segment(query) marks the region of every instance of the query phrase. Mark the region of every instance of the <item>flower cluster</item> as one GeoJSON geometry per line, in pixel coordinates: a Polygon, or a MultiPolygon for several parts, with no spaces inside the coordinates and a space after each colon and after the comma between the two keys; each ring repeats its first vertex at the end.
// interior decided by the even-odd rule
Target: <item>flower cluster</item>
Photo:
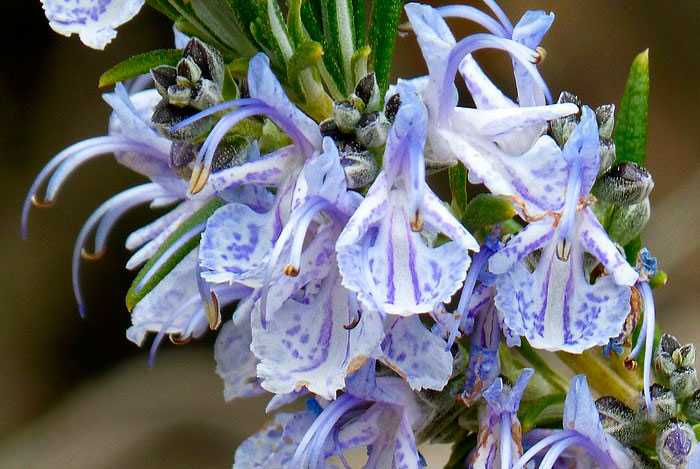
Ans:
{"type": "MultiPolygon", "coordinates": [[[[555,104],[536,65],[546,56],[540,44],[555,15],[529,10],[514,26],[493,0],[484,1],[493,15],[468,5],[434,7],[410,2],[404,8],[409,22],[398,26],[401,2],[375,0],[369,33],[365,32],[364,7],[348,1],[289,2],[286,19],[276,2],[158,0],[149,3],[175,21],[176,50],[156,52],[126,61],[104,74],[102,82],[117,84],[104,98],[113,109],[108,135],[76,143],[53,158],[33,183],[23,209],[23,233],[30,207],[51,205],[68,175],[85,161],[104,153],[150,180],[110,198],[91,215],[78,237],[73,258],[73,282],[81,314],[87,309],[79,287],[80,258],[95,259],[104,252],[109,232],[125,211],[142,204],[170,210],[127,237],[128,270],[143,266],[126,297],[133,319],[126,337],[140,345],[155,332],[150,362],[165,335],[177,344],[219,329],[214,353],[227,399],[270,393],[269,413],[304,397],[307,409],[296,413],[276,413],[271,423],[237,448],[234,467],[350,467],[346,453],[364,447],[366,468],[417,468],[427,466],[417,447],[427,441],[455,442],[451,467],[496,468],[551,467],[700,467],[700,453],[691,424],[700,419],[700,401],[693,349],[665,335],[654,354],[655,321],[652,288],[664,282],[655,260],[637,241],[648,216],[652,180],[641,159],[616,153],[616,144],[630,134],[619,128],[647,111],[627,108],[616,129],[613,105],[591,109],[567,92],[555,104]],[[429,70],[426,76],[387,82],[396,29],[414,34],[429,70]],[[518,98],[510,99],[486,75],[472,53],[487,48],[505,51],[511,61],[518,98]],[[596,372],[595,390],[608,395],[594,402],[584,374],[567,383],[535,350],[557,352],[575,370],[596,372]],[[426,182],[426,174],[444,172],[448,173],[453,200],[447,205],[426,182]],[[468,19],[487,31],[456,40],[445,20],[468,19]],[[461,106],[455,76],[460,75],[476,107],[461,106]],[[467,186],[482,185],[482,193],[467,204],[467,186]],[[637,413],[624,404],[641,391],[637,413]],[[642,376],[634,369],[645,345],[642,376]],[[95,231],[94,255],[85,247],[95,231]],[[660,383],[651,385],[652,361],[660,383]]],[[[62,34],[78,33],[87,46],[102,48],[116,35],[115,28],[139,12],[144,0],[42,1],[52,28],[62,34]]]]}

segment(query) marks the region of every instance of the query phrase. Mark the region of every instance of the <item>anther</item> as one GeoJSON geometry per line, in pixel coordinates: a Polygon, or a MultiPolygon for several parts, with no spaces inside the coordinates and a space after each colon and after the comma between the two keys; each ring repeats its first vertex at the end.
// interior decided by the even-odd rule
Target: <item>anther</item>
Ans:
{"type": "Polygon", "coordinates": [[[43,201],[39,199],[36,194],[31,196],[31,201],[32,205],[37,208],[49,208],[53,206],[54,205],[54,201],[53,200],[49,201],[43,201]]]}
{"type": "Polygon", "coordinates": [[[296,277],[298,276],[300,272],[299,268],[291,264],[287,264],[284,268],[283,270],[284,274],[290,277],[296,277]]]}
{"type": "Polygon", "coordinates": [[[359,323],[361,319],[362,315],[361,311],[358,311],[356,316],[352,321],[350,324],[343,325],[344,329],[349,330],[351,330],[355,328],[359,323]]]}
{"type": "Polygon", "coordinates": [[[423,230],[424,222],[423,218],[419,211],[416,211],[414,215],[411,217],[410,224],[412,231],[416,232],[420,232],[423,230]]]}
{"type": "Polygon", "coordinates": [[[629,358],[631,357],[626,357],[623,362],[626,369],[633,371],[637,369],[638,368],[638,364],[636,360],[629,358]]]}
{"type": "Polygon", "coordinates": [[[106,252],[107,251],[103,250],[93,253],[89,253],[85,248],[81,248],[81,257],[86,260],[90,261],[94,261],[99,260],[105,256],[106,252]]]}
{"type": "Polygon", "coordinates": [[[183,345],[188,343],[191,341],[191,337],[183,337],[179,334],[170,334],[169,337],[170,341],[175,345],[183,345]]]}
{"type": "Polygon", "coordinates": [[[542,63],[545,59],[547,55],[547,53],[546,49],[541,46],[537,46],[539,47],[536,47],[535,51],[537,54],[535,58],[533,63],[538,64],[542,63]]]}
{"type": "Polygon", "coordinates": [[[216,293],[212,291],[211,294],[212,303],[210,305],[209,303],[205,305],[205,311],[209,324],[210,330],[216,330],[221,323],[220,305],[216,293]]]}

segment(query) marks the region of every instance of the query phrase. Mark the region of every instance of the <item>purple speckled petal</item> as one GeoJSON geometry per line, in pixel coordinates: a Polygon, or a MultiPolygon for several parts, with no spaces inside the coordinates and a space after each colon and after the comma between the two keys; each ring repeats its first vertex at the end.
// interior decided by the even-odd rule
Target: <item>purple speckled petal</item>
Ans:
{"type": "Polygon", "coordinates": [[[383,327],[381,319],[377,313],[365,310],[358,325],[350,331],[342,327],[349,322],[349,292],[336,280],[338,274],[331,273],[318,294],[307,303],[289,299],[268,320],[266,329],[263,329],[257,317],[253,318],[253,340],[251,349],[261,361],[258,367],[258,376],[263,379],[262,386],[273,393],[286,393],[297,390],[304,386],[310,391],[327,399],[334,399],[338,390],[344,387],[346,375],[358,369],[368,358],[379,354],[379,346],[383,337],[383,327]]]}
{"type": "Polygon", "coordinates": [[[594,184],[599,171],[600,159],[600,145],[597,121],[595,114],[588,106],[583,106],[581,121],[571,134],[563,149],[563,156],[571,168],[578,166],[581,173],[582,181],[581,190],[579,196],[583,197],[589,194],[590,190],[594,184]]]}
{"type": "Polygon", "coordinates": [[[630,309],[629,301],[631,292],[629,287],[617,285],[611,276],[600,277],[593,286],[584,278],[583,249],[578,237],[582,223],[580,215],[577,219],[577,236],[571,248],[569,261],[562,261],[556,255],[558,234],[544,247],[535,271],[531,273],[523,264],[516,264],[510,271],[498,277],[496,305],[504,314],[506,324],[517,334],[526,336],[533,347],[555,351],[560,350],[577,353],[596,345],[605,345],[610,338],[618,334],[630,309]]]}
{"type": "MultiPolygon", "coordinates": [[[[449,54],[456,44],[455,39],[445,21],[439,12],[431,6],[414,3],[409,3],[404,7],[429,70],[430,85],[426,87],[426,102],[432,117],[437,116],[438,108],[438,97],[440,96],[448,61],[449,54]]],[[[456,101],[456,89],[455,91],[455,103],[456,101]]]]}
{"type": "Polygon", "coordinates": [[[465,252],[465,256],[467,250],[475,251],[479,251],[479,244],[476,240],[454,216],[441,200],[430,189],[426,183],[423,190],[423,207],[422,214],[425,224],[429,230],[442,233],[460,246],[465,252]]]}
{"type": "Polygon", "coordinates": [[[216,339],[214,354],[217,365],[215,370],[224,381],[224,398],[228,401],[236,398],[253,396],[265,392],[260,386],[256,374],[257,358],[249,351],[252,338],[250,325],[250,321],[244,321],[237,326],[233,321],[228,321],[222,327],[216,339]]]}
{"type": "MultiPolygon", "coordinates": [[[[456,242],[449,242],[436,248],[428,247],[421,233],[413,232],[410,225],[409,202],[403,190],[393,190],[386,194],[385,204],[378,203],[385,181],[380,179],[374,183],[381,186],[376,195],[371,192],[347,225],[354,235],[342,233],[336,246],[339,266],[345,286],[358,294],[358,299],[369,309],[405,316],[433,311],[440,302],[448,302],[464,281],[467,269],[471,260],[466,249],[456,242]],[[370,199],[371,209],[363,210],[366,200],[370,199]],[[377,209],[386,205],[385,211],[377,209]]],[[[442,232],[442,226],[435,222],[435,229],[442,232]]],[[[452,228],[445,226],[446,232],[452,228]]]]}
{"type": "Polygon", "coordinates": [[[481,134],[491,138],[497,137],[518,128],[531,126],[537,124],[542,125],[547,121],[574,114],[578,112],[578,106],[572,103],[527,107],[514,107],[484,110],[485,109],[461,108],[455,109],[453,120],[467,123],[475,130],[481,134]]]}
{"type": "Polygon", "coordinates": [[[196,195],[202,197],[210,197],[216,192],[240,186],[244,184],[256,184],[273,187],[278,185],[301,164],[301,156],[294,146],[290,145],[270,153],[260,159],[222,170],[212,174],[203,190],[196,195]]]}
{"type": "MultiPolygon", "coordinates": [[[[542,39],[554,21],[554,13],[547,14],[543,11],[527,11],[513,29],[512,39],[534,50],[540,43],[542,39]]],[[[532,77],[522,65],[516,61],[513,61],[514,73],[518,95],[518,99],[520,106],[533,106],[545,104],[545,97],[544,93],[534,81],[532,77]]]]}
{"type": "Polygon", "coordinates": [[[565,403],[563,419],[563,428],[575,430],[590,439],[602,448],[606,446],[606,437],[592,396],[585,375],[577,375],[572,379],[565,403]]]}
{"type": "Polygon", "coordinates": [[[504,109],[518,106],[496,86],[483,71],[471,54],[468,54],[460,64],[459,70],[478,109],[504,109]]]}
{"type": "Polygon", "coordinates": [[[498,275],[503,274],[510,270],[527,255],[541,248],[547,243],[553,239],[555,232],[552,219],[548,217],[536,222],[530,223],[489,259],[489,271],[498,275]]]}
{"type": "Polygon", "coordinates": [[[102,50],[117,35],[116,28],[133,18],[139,11],[146,0],[73,0],[69,2],[65,0],[42,0],[43,7],[52,29],[56,32],[65,36],[70,36],[74,34],[79,34],[81,41],[86,45],[94,49],[102,50]]]}
{"type": "Polygon", "coordinates": [[[625,285],[632,286],[638,278],[638,274],[627,262],[624,256],[610,239],[605,231],[598,221],[596,217],[590,209],[585,209],[581,216],[582,220],[579,234],[579,238],[583,248],[598,259],[605,267],[619,285],[625,285]]]}
{"type": "MultiPolygon", "coordinates": [[[[188,337],[192,334],[188,329],[195,316],[205,318],[203,304],[199,301],[190,301],[195,298],[199,299],[199,294],[196,283],[196,272],[197,250],[193,250],[154,288],[140,301],[135,306],[131,315],[132,326],[126,332],[127,338],[138,345],[142,345],[148,332],[172,334],[188,337]]],[[[198,328],[194,335],[204,332],[198,328]]]]}
{"type": "Polygon", "coordinates": [[[210,283],[239,283],[255,288],[260,287],[265,276],[268,256],[272,249],[275,235],[274,224],[274,210],[261,214],[242,204],[232,203],[220,208],[208,219],[206,229],[202,236],[200,251],[200,265],[205,269],[201,276],[210,283]]]}
{"type": "Polygon", "coordinates": [[[411,388],[417,391],[425,389],[441,390],[448,381],[452,371],[452,356],[450,352],[445,350],[445,341],[428,330],[423,324],[418,316],[410,317],[391,317],[387,319],[386,328],[386,335],[382,343],[383,356],[379,359],[395,371],[407,381],[411,388]]]}
{"type": "Polygon", "coordinates": [[[321,149],[322,137],[317,123],[297,108],[289,99],[270,67],[269,59],[264,53],[258,53],[250,60],[248,68],[248,80],[250,97],[259,99],[291,120],[312,146],[317,149],[321,149]]]}

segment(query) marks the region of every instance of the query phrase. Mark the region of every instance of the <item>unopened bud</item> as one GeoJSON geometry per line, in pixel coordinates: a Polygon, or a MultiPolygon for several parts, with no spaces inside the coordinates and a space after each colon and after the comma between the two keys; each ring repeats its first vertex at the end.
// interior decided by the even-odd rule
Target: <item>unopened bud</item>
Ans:
{"type": "Polygon", "coordinates": [[[660,465],[665,469],[685,469],[692,453],[697,443],[694,432],[688,424],[677,419],[671,419],[658,434],[656,444],[656,449],[660,465]]]}
{"type": "Polygon", "coordinates": [[[650,173],[643,167],[635,163],[629,162],[624,162],[614,166],[597,180],[591,191],[591,193],[601,200],[617,205],[632,205],[637,204],[647,199],[654,187],[654,182],[650,173]]]}
{"type": "Polygon", "coordinates": [[[695,361],[695,348],[694,344],[686,344],[679,348],[674,351],[672,355],[674,362],[680,367],[694,367],[695,361]]]}
{"type": "Polygon", "coordinates": [[[683,414],[689,419],[696,422],[700,422],[700,389],[697,389],[683,404],[683,414]]]}
{"type": "Polygon", "coordinates": [[[401,104],[401,96],[397,93],[388,98],[385,105],[384,112],[385,115],[392,124],[394,120],[401,104]]]}
{"type": "Polygon", "coordinates": [[[385,144],[391,124],[382,113],[377,111],[363,114],[358,123],[355,130],[358,141],[367,148],[375,148],[380,147],[385,144]]]}
{"type": "Polygon", "coordinates": [[[379,107],[380,97],[380,91],[376,80],[376,76],[374,72],[371,72],[361,79],[355,87],[354,94],[362,100],[365,106],[365,110],[369,112],[377,111],[379,107]]]}
{"type": "Polygon", "coordinates": [[[619,400],[611,396],[605,396],[600,398],[595,402],[600,418],[601,425],[605,431],[624,445],[630,445],[642,440],[645,436],[644,427],[643,423],[637,417],[635,412],[619,400]]]}
{"type": "Polygon", "coordinates": [[[665,383],[668,383],[671,375],[677,367],[676,363],[675,363],[671,354],[660,350],[657,350],[653,360],[655,372],[656,375],[659,380],[665,383]]]}
{"type": "Polygon", "coordinates": [[[341,132],[348,133],[352,132],[359,121],[361,116],[360,111],[348,101],[342,101],[338,102],[335,102],[333,106],[333,118],[337,127],[341,132]]]}
{"type": "Polygon", "coordinates": [[[640,418],[652,424],[660,424],[666,422],[676,414],[676,399],[672,391],[657,383],[650,386],[651,406],[651,410],[647,411],[646,404],[643,393],[640,393],[638,399],[638,413],[640,418]]]}
{"type": "Polygon", "coordinates": [[[608,104],[606,105],[601,105],[595,109],[596,118],[600,137],[604,139],[611,139],[614,128],[614,122],[615,104],[608,104]]]}
{"type": "MultiPolygon", "coordinates": [[[[556,142],[562,147],[567,142],[569,137],[578,124],[580,119],[580,115],[571,115],[550,121],[550,130],[556,142]]],[[[571,93],[565,91],[560,94],[558,102],[559,104],[568,103],[573,103],[580,107],[582,103],[579,98],[571,93]]]]}
{"type": "Polygon", "coordinates": [[[345,172],[347,187],[350,189],[355,189],[367,186],[373,182],[378,174],[379,170],[376,160],[373,154],[356,142],[336,142],[340,156],[340,162],[345,172]]]}
{"type": "Polygon", "coordinates": [[[678,368],[672,372],[669,381],[670,387],[677,400],[682,400],[690,396],[698,387],[697,371],[693,368],[689,368],[683,367],[682,368],[678,368]]]}
{"type": "Polygon", "coordinates": [[[639,235],[649,220],[651,215],[650,201],[647,199],[638,204],[618,207],[614,212],[608,229],[608,233],[611,239],[623,246],[627,244],[639,235]]]}
{"type": "Polygon", "coordinates": [[[600,162],[599,171],[598,175],[601,176],[605,173],[611,168],[614,163],[616,159],[616,149],[614,141],[612,139],[600,138],[600,162]]]}

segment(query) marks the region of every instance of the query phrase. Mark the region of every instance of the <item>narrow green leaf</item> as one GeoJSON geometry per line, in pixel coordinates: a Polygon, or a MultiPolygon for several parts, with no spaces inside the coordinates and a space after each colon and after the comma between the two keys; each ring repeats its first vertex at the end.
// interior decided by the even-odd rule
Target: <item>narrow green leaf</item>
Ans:
{"type": "Polygon", "coordinates": [[[366,37],[366,27],[365,0],[352,0],[353,23],[354,29],[354,41],[355,49],[360,49],[365,45],[366,37]]]}
{"type": "Polygon", "coordinates": [[[361,79],[368,74],[368,60],[371,53],[371,48],[368,46],[364,46],[354,52],[351,61],[353,89],[361,79]]]}
{"type": "Polygon", "coordinates": [[[320,43],[324,51],[323,64],[319,69],[326,85],[337,100],[344,99],[347,94],[343,73],[340,67],[340,59],[334,55],[334,52],[329,50],[322,28],[322,8],[319,0],[308,0],[302,2],[300,14],[305,29],[311,39],[320,43]]]}
{"type": "Polygon", "coordinates": [[[373,63],[382,100],[389,85],[391,67],[396,38],[398,24],[403,4],[403,0],[375,0],[373,5],[372,18],[369,33],[369,41],[373,54],[373,63]]]}
{"type": "Polygon", "coordinates": [[[251,31],[254,37],[267,54],[270,59],[273,66],[277,71],[286,73],[286,65],[293,52],[291,41],[279,5],[276,0],[257,0],[258,16],[256,20],[251,26],[251,31]]]}
{"type": "Polygon", "coordinates": [[[247,24],[245,27],[239,22],[238,18],[234,13],[228,0],[191,0],[191,5],[194,12],[197,16],[226,46],[240,55],[246,57],[252,57],[257,51],[257,49],[249,39],[247,31],[247,24]]]}
{"type": "Polygon", "coordinates": [[[173,270],[178,263],[198,245],[200,241],[200,237],[196,236],[177,250],[159,269],[153,277],[137,292],[136,289],[142,278],[150,271],[153,266],[172,244],[195,226],[207,220],[217,209],[223,205],[223,202],[218,199],[213,199],[178,227],[165,241],[137,275],[127,293],[126,300],[127,308],[131,311],[137,303],[155,287],[169,273],[173,270]]]}
{"type": "Polygon", "coordinates": [[[491,231],[492,227],[499,223],[507,221],[516,215],[516,213],[509,198],[504,196],[488,194],[479,194],[467,204],[462,217],[462,222],[467,229],[474,235],[478,237],[483,237],[491,231]]]}
{"type": "Polygon", "coordinates": [[[467,197],[467,171],[463,164],[458,162],[457,164],[449,168],[448,172],[449,178],[449,186],[452,198],[451,201],[451,207],[458,219],[462,219],[466,209],[468,200],[467,197]]]}
{"type": "Polygon", "coordinates": [[[568,389],[568,381],[560,374],[552,368],[548,364],[532,347],[526,340],[522,340],[521,345],[518,349],[518,351],[527,362],[549,383],[560,391],[565,393],[568,389]]]}
{"type": "Polygon", "coordinates": [[[554,423],[560,423],[563,413],[563,408],[566,397],[566,394],[550,394],[535,400],[521,403],[519,414],[519,418],[522,428],[522,432],[525,433],[533,428],[537,425],[542,425],[554,423]]]}
{"type": "Polygon", "coordinates": [[[182,51],[177,49],[160,49],[136,55],[119,63],[102,74],[99,80],[99,87],[104,87],[136,77],[149,72],[151,69],[161,65],[176,65],[182,57],[182,51]]]}
{"type": "Polygon", "coordinates": [[[648,117],[648,106],[650,81],[649,72],[649,57],[648,49],[638,55],[633,61],[623,95],[618,116],[614,137],[617,158],[616,162],[629,161],[644,165],[646,152],[648,117]]]}
{"type": "Polygon", "coordinates": [[[343,73],[345,86],[348,90],[354,88],[354,83],[352,83],[352,66],[351,62],[354,51],[354,30],[351,0],[322,0],[321,4],[324,33],[326,41],[326,51],[333,54],[339,62],[343,73]]]}
{"type": "Polygon", "coordinates": [[[323,51],[321,45],[314,41],[309,40],[304,42],[297,47],[289,61],[287,68],[287,79],[290,85],[301,98],[305,95],[302,83],[302,71],[317,64],[323,55],[323,51]]]}
{"type": "Polygon", "coordinates": [[[250,25],[254,23],[258,16],[258,9],[254,1],[255,0],[229,0],[230,5],[240,24],[242,25],[245,32],[252,41],[254,39],[250,29],[250,25]]]}
{"type": "Polygon", "coordinates": [[[147,4],[153,8],[166,16],[170,20],[174,22],[178,20],[180,16],[177,10],[171,6],[167,0],[147,0],[147,4]]]}
{"type": "Polygon", "coordinates": [[[224,99],[224,101],[230,101],[235,100],[240,98],[240,91],[237,82],[235,81],[229,68],[225,68],[224,80],[222,90],[222,96],[224,99]]]}

